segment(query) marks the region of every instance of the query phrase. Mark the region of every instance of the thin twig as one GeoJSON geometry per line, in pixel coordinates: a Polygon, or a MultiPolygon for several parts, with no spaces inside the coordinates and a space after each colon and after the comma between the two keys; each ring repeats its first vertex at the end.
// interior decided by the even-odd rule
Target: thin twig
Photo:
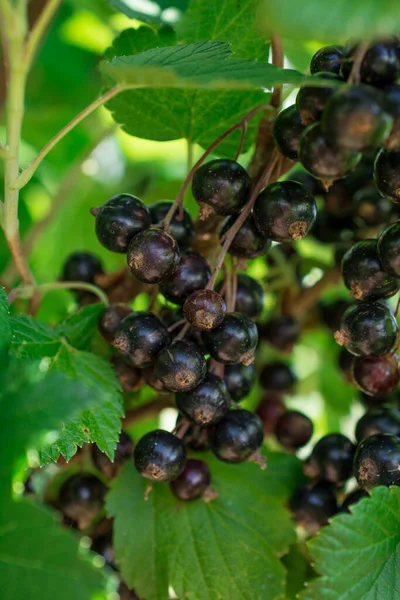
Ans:
{"type": "Polygon", "coordinates": [[[235,160],[236,162],[239,158],[242,152],[244,144],[248,126],[248,122],[246,120],[241,126],[241,135],[238,148],[235,156],[235,160]]]}
{"type": "Polygon", "coordinates": [[[174,341],[177,341],[182,340],[190,328],[190,323],[186,323],[186,324],[179,333],[175,336],[174,341]]]}
{"type": "Polygon", "coordinates": [[[232,256],[231,283],[231,305],[229,309],[227,306],[227,311],[230,312],[234,312],[235,310],[237,293],[238,279],[237,275],[238,267],[238,261],[233,257],[232,256]]]}
{"type": "Polygon", "coordinates": [[[48,0],[28,37],[25,47],[24,56],[24,61],[27,69],[29,70],[31,66],[40,43],[51,21],[60,5],[63,0],[48,0]]]}
{"type": "Polygon", "coordinates": [[[169,333],[173,332],[173,331],[179,327],[180,327],[186,323],[186,319],[183,319],[169,326],[167,329],[169,333]]]}
{"type": "MultiPolygon", "coordinates": [[[[284,64],[284,56],[282,43],[280,38],[276,35],[272,35],[271,42],[272,64],[278,67],[283,68],[284,64]]],[[[282,85],[276,85],[271,96],[271,105],[275,108],[279,108],[281,103],[282,85]]]]}
{"type": "Polygon", "coordinates": [[[76,281],[77,282],[55,282],[43,284],[37,286],[33,285],[23,285],[12,290],[8,296],[8,301],[10,305],[16,298],[22,298],[27,299],[32,297],[36,293],[43,295],[50,291],[60,289],[83,290],[92,293],[98,297],[100,301],[107,307],[109,304],[109,300],[105,292],[95,285],[89,283],[76,281]]]}
{"type": "Polygon", "coordinates": [[[369,42],[361,42],[355,51],[354,56],[353,63],[350,74],[347,81],[350,84],[360,83],[360,71],[362,63],[369,48],[370,44],[369,42]]]}

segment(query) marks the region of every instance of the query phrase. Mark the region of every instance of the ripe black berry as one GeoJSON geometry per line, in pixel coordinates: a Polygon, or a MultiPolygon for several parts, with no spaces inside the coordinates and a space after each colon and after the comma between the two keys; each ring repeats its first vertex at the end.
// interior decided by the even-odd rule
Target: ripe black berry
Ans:
{"type": "Polygon", "coordinates": [[[187,392],[178,392],[175,397],[178,410],[188,419],[192,422],[201,426],[207,426],[215,423],[221,419],[226,413],[230,407],[230,403],[231,399],[225,383],[223,379],[216,375],[208,373],[197,387],[187,392]]]}
{"type": "Polygon", "coordinates": [[[343,51],[343,46],[337,45],[339,46],[329,46],[323,47],[316,52],[312,58],[310,64],[310,70],[311,74],[314,74],[322,72],[329,72],[339,74],[340,70],[343,51]]]}
{"type": "Polygon", "coordinates": [[[306,128],[306,129],[300,137],[298,154],[300,162],[313,176],[323,180],[333,180],[342,178],[349,174],[356,166],[362,155],[354,151],[342,148],[338,148],[329,144],[323,132],[320,124],[317,123],[306,128]]]}
{"type": "Polygon", "coordinates": [[[369,300],[389,297],[397,293],[399,286],[398,280],[390,276],[384,271],[378,255],[377,243],[376,240],[363,240],[355,244],[345,254],[342,261],[342,274],[344,282],[353,297],[358,300],[369,300]]]}
{"type": "Polygon", "coordinates": [[[158,379],[162,381],[166,388],[175,392],[192,390],[203,380],[206,374],[206,363],[203,354],[197,345],[188,341],[178,340],[173,343],[159,352],[155,361],[155,374],[158,379]]]}
{"type": "Polygon", "coordinates": [[[203,332],[202,338],[206,348],[213,358],[219,362],[226,364],[242,363],[246,365],[251,364],[254,359],[254,352],[258,343],[258,332],[257,327],[253,321],[248,317],[239,313],[229,313],[225,317],[221,324],[212,330],[203,332]]]}
{"type": "MultiPolygon", "coordinates": [[[[174,238],[181,247],[185,247],[189,246],[195,234],[193,222],[189,213],[185,210],[183,210],[183,218],[179,219],[179,211],[176,212],[170,223],[169,230],[170,235],[174,238]]],[[[172,202],[164,201],[160,201],[147,206],[150,212],[153,225],[158,225],[163,221],[172,205],[172,202]]]]}
{"type": "Polygon", "coordinates": [[[356,224],[360,227],[376,227],[387,223],[390,219],[393,206],[390,200],[382,196],[377,190],[375,186],[371,185],[360,189],[354,196],[353,201],[353,218],[356,224]]]}
{"type": "Polygon", "coordinates": [[[310,441],[313,433],[313,424],[309,417],[298,411],[291,410],[280,416],[277,421],[275,427],[275,435],[282,446],[288,450],[295,451],[304,446],[310,441]]]}
{"type": "Polygon", "coordinates": [[[81,252],[75,252],[68,256],[64,263],[62,271],[62,281],[72,282],[75,281],[95,284],[95,278],[96,276],[104,273],[103,267],[101,261],[94,255],[88,252],[79,251],[81,252]]]}
{"type": "Polygon", "coordinates": [[[202,330],[209,330],[213,329],[222,323],[226,313],[226,305],[223,299],[218,293],[208,289],[203,289],[196,292],[187,298],[183,306],[183,310],[186,320],[197,329],[202,330]]]}
{"type": "Polygon", "coordinates": [[[345,512],[350,513],[350,506],[351,506],[356,503],[363,498],[368,497],[369,497],[369,494],[364,490],[360,489],[356,489],[356,490],[347,495],[342,504],[340,508],[340,512],[345,512]]]}
{"type": "Polygon", "coordinates": [[[170,481],[178,477],[185,467],[186,463],[186,448],[182,441],[169,432],[159,429],[150,432],[143,436],[139,441],[134,451],[134,461],[137,471],[144,477],[153,481],[170,481]]]}
{"type": "Polygon", "coordinates": [[[196,252],[184,252],[181,256],[178,266],[172,275],[159,284],[159,288],[162,294],[171,302],[178,304],[183,304],[188,296],[197,291],[204,288],[211,276],[211,270],[207,262],[203,256],[196,252]]]}
{"type": "Polygon", "coordinates": [[[289,242],[305,237],[312,227],[316,219],[317,209],[314,197],[308,191],[303,185],[292,181],[285,181],[272,184],[266,187],[257,198],[254,207],[254,217],[256,226],[263,235],[275,241],[282,242],[289,242]]]}
{"type": "Polygon", "coordinates": [[[400,149],[400,85],[396,84],[384,88],[385,105],[386,111],[390,114],[393,119],[393,125],[389,136],[386,140],[384,145],[386,149],[393,150],[400,149]]]}
{"type": "Polygon", "coordinates": [[[145,382],[149,386],[160,394],[171,394],[170,390],[168,390],[162,381],[158,379],[154,371],[154,365],[146,368],[141,371],[145,382]]]}
{"type": "MultiPolygon", "coordinates": [[[[246,219],[233,239],[229,248],[228,252],[233,256],[240,258],[250,259],[255,258],[264,254],[268,251],[271,245],[271,240],[263,236],[255,224],[254,216],[251,213],[246,219]]],[[[236,217],[232,216],[226,219],[220,231],[220,237],[226,234],[235,223],[236,217]]]]}
{"type": "Polygon", "coordinates": [[[112,478],[115,477],[123,465],[132,457],[134,449],[134,444],[130,435],[123,431],[121,431],[115,451],[114,460],[112,463],[107,455],[100,450],[94,443],[91,448],[91,454],[94,465],[108,478],[112,478]]]}
{"type": "Polygon", "coordinates": [[[293,105],[279,112],[273,127],[273,135],[276,145],[281,153],[286,157],[292,160],[297,160],[297,154],[299,138],[305,127],[295,105],[293,105]]]}
{"type": "Polygon", "coordinates": [[[177,498],[184,501],[189,501],[201,498],[211,483],[211,476],[210,471],[206,463],[200,460],[193,459],[189,459],[186,464],[185,468],[182,472],[175,480],[171,482],[170,487],[177,498]]]}
{"type": "Polygon", "coordinates": [[[121,356],[116,355],[112,357],[112,363],[115,370],[123,391],[128,392],[132,392],[137,391],[141,387],[142,379],[142,375],[141,370],[128,364],[125,359],[121,356]]]}
{"type": "Polygon", "coordinates": [[[216,159],[205,164],[197,170],[193,178],[192,185],[192,192],[194,197],[198,203],[203,203],[211,206],[215,212],[221,215],[228,215],[237,214],[246,202],[250,192],[250,178],[246,170],[235,161],[227,159],[216,159]]]}
{"type": "Polygon", "coordinates": [[[262,422],[265,434],[270,436],[274,431],[276,423],[279,417],[287,411],[283,402],[282,395],[276,392],[268,392],[262,399],[256,410],[256,414],[258,415],[262,422]]]}
{"type": "Polygon", "coordinates": [[[102,556],[106,564],[111,568],[116,570],[115,559],[115,553],[113,545],[112,536],[112,532],[108,532],[107,534],[98,536],[92,541],[91,548],[92,551],[97,553],[102,556]]]}
{"type": "Polygon", "coordinates": [[[97,477],[91,474],[83,473],[79,473],[73,475],[65,481],[61,487],[59,494],[59,505],[64,514],[68,517],[78,522],[81,528],[87,526],[93,518],[99,514],[103,506],[104,499],[107,488],[97,477]]]}
{"type": "Polygon", "coordinates": [[[342,299],[338,299],[328,304],[326,303],[320,303],[320,311],[322,322],[333,332],[337,331],[340,327],[341,318],[346,309],[350,306],[350,302],[342,299]]]}
{"type": "Polygon", "coordinates": [[[392,127],[393,121],[389,114],[384,110],[383,97],[379,91],[367,86],[360,85],[351,87],[347,86],[335,92],[329,100],[325,108],[322,120],[322,127],[327,140],[338,147],[357,152],[373,147],[379,147],[388,136],[392,127]]]}
{"type": "Polygon", "coordinates": [[[112,344],[117,330],[122,320],[127,316],[132,313],[132,309],[126,305],[112,304],[105,310],[99,319],[99,330],[104,339],[109,343],[112,344]]]}
{"type": "MultiPolygon", "coordinates": [[[[300,88],[296,98],[296,107],[301,118],[301,122],[306,126],[310,125],[320,120],[325,107],[329,99],[335,91],[336,87],[328,84],[325,86],[317,86],[307,85],[300,88]]],[[[327,72],[318,73],[318,78],[321,77],[328,80],[340,80],[340,76],[336,74],[327,72]]]]}
{"type": "MultiPolygon", "coordinates": [[[[364,83],[379,87],[394,83],[400,74],[400,64],[398,52],[398,44],[394,40],[380,41],[369,46],[360,66],[360,80],[364,83]]],[[[346,80],[349,75],[353,64],[354,57],[359,45],[351,41],[346,44],[343,53],[343,60],[341,70],[342,75],[346,80]]]]}
{"type": "Polygon", "coordinates": [[[267,390],[279,392],[289,392],[297,382],[297,378],[293,371],[286,363],[279,361],[274,361],[265,365],[260,373],[259,380],[262,387],[267,390]]]}
{"type": "Polygon", "coordinates": [[[240,364],[225,365],[224,374],[224,380],[231,398],[235,402],[239,402],[245,398],[250,392],[255,380],[255,368],[253,363],[247,366],[240,364]]]}
{"type": "Polygon", "coordinates": [[[351,475],[352,471],[355,448],[351,441],[345,435],[332,433],[327,435],[320,439],[314,447],[304,469],[307,475],[311,477],[337,484],[341,484],[347,480],[351,475]]]}
{"type": "Polygon", "coordinates": [[[383,356],[372,358],[358,357],[353,359],[352,370],[353,378],[357,386],[368,395],[375,396],[380,396],[390,394],[397,386],[400,380],[400,375],[398,363],[398,357],[394,354],[388,354],[383,356]]]}
{"type": "Polygon", "coordinates": [[[395,317],[389,308],[385,305],[379,302],[363,302],[350,307],[345,312],[342,318],[341,324],[341,328],[335,335],[336,342],[346,347],[348,351],[357,356],[381,356],[390,352],[395,347],[397,340],[398,329],[395,317]]]}
{"type": "Polygon", "coordinates": [[[366,438],[376,434],[390,434],[400,438],[400,410],[389,406],[382,406],[380,407],[371,408],[357,423],[355,431],[355,436],[358,442],[360,442],[366,438]]]}
{"type": "Polygon", "coordinates": [[[239,312],[255,320],[261,314],[264,304],[264,290],[260,283],[246,274],[242,273],[237,275],[237,287],[235,307],[235,312],[239,312]]]}
{"type": "Polygon", "coordinates": [[[144,368],[150,366],[157,353],[170,343],[170,338],[169,333],[158,317],[149,312],[133,312],[122,321],[119,326],[115,335],[113,345],[124,355],[131,365],[140,368],[144,368]]]}
{"type": "Polygon", "coordinates": [[[288,316],[282,316],[270,319],[259,328],[261,338],[284,353],[290,353],[300,336],[301,328],[298,320],[288,316]]]}
{"type": "Polygon", "coordinates": [[[378,190],[382,195],[396,203],[400,202],[400,171],[399,167],[400,161],[400,150],[381,150],[377,155],[374,168],[374,174],[375,184],[378,190]]]}
{"type": "Polygon", "coordinates": [[[125,253],[131,240],[140,232],[151,226],[151,216],[149,210],[142,201],[133,195],[125,194],[121,194],[112,198],[96,211],[96,234],[99,241],[104,247],[111,251],[121,253],[125,253]]]}
{"type": "Polygon", "coordinates": [[[148,229],[135,236],[129,245],[127,252],[127,262],[133,274],[141,281],[147,283],[158,283],[173,274],[179,265],[180,257],[179,247],[176,241],[169,234],[157,229],[148,229]]]}
{"type": "MultiPolygon", "coordinates": [[[[190,423],[183,435],[181,439],[187,447],[196,451],[204,451],[208,449],[208,431],[207,427],[202,427],[196,424],[190,423]]],[[[176,422],[176,426],[178,426],[182,419],[182,417],[179,413],[176,422]]]]}
{"type": "Polygon", "coordinates": [[[356,452],[354,460],[354,474],[361,488],[369,490],[378,485],[390,486],[391,485],[400,485],[400,440],[397,436],[389,434],[375,434],[363,440],[359,445],[356,452]]]}
{"type": "Polygon", "coordinates": [[[230,463],[239,463],[247,460],[262,446],[264,435],[262,424],[258,416],[246,410],[238,409],[240,410],[231,410],[216,424],[209,430],[209,441],[212,452],[222,461],[230,463]]]}
{"type": "Polygon", "coordinates": [[[309,533],[314,534],[323,526],[327,524],[330,518],[337,513],[338,509],[336,497],[332,489],[331,485],[325,482],[317,482],[319,483],[305,485],[297,490],[292,496],[289,502],[289,507],[293,514],[294,519],[296,523],[304,527],[309,533]]]}
{"type": "Polygon", "coordinates": [[[353,364],[355,359],[354,355],[349,353],[345,348],[341,348],[340,352],[338,356],[338,365],[341,372],[346,382],[354,386],[356,385],[354,380],[353,373],[353,364]]]}
{"type": "Polygon", "coordinates": [[[380,259],[383,267],[389,274],[395,277],[400,277],[400,221],[399,221],[384,228],[379,236],[377,245],[378,253],[380,259]]]}

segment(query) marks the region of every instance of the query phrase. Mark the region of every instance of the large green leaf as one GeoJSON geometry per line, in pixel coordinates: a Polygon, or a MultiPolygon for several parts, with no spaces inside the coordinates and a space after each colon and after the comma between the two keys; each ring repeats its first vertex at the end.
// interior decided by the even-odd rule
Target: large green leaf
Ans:
{"type": "Polygon", "coordinates": [[[212,484],[220,496],[211,502],[180,502],[172,494],[168,485],[154,485],[148,500],[143,500],[147,483],[135,472],[133,465],[128,465],[118,477],[108,497],[107,510],[114,518],[115,546],[118,564],[126,581],[148,600],[165,600],[169,584],[179,597],[195,600],[216,600],[222,597],[238,600],[260,600],[280,598],[285,588],[285,572],[278,558],[295,539],[293,525],[282,503],[301,478],[299,463],[294,457],[270,454],[267,471],[262,471],[255,464],[225,465],[206,455],[212,474],[212,484]],[[279,477],[287,467],[292,476],[290,484],[279,477]]]}
{"type": "Polygon", "coordinates": [[[106,308],[101,303],[97,303],[86,306],[79,311],[71,314],[63,321],[56,326],[55,331],[59,337],[65,337],[72,346],[77,349],[86,349],[90,348],[91,343],[98,330],[98,324],[99,318],[106,308]]]}
{"type": "Polygon", "coordinates": [[[186,9],[189,0],[160,0],[149,2],[144,2],[140,0],[108,0],[109,4],[114,8],[131,18],[140,19],[145,21],[166,22],[168,23],[176,21],[186,9]]]}
{"type": "Polygon", "coordinates": [[[352,514],[343,514],[334,518],[329,526],[323,529],[320,534],[309,543],[309,549],[317,572],[322,576],[310,583],[301,596],[302,600],[397,600],[400,596],[400,575],[398,567],[400,558],[400,489],[396,487],[389,488],[379,487],[372,491],[371,498],[363,499],[352,508],[352,514]]]}

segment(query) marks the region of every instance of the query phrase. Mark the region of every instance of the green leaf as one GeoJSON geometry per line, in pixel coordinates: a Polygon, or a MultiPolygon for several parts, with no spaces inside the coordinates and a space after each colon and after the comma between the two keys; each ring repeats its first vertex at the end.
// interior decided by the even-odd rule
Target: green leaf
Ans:
{"type": "Polygon", "coordinates": [[[400,581],[398,567],[400,556],[400,489],[396,487],[389,488],[379,487],[373,490],[370,498],[363,499],[352,508],[352,514],[341,514],[333,519],[330,526],[324,528],[318,536],[309,542],[309,549],[317,571],[321,577],[310,583],[301,596],[302,600],[374,600],[380,598],[387,600],[397,600],[400,596],[400,581]]]}
{"type": "Polygon", "coordinates": [[[196,600],[216,600],[222,597],[238,599],[259,600],[280,598],[285,588],[285,572],[278,558],[295,539],[293,524],[282,504],[298,481],[300,474],[299,461],[293,457],[270,454],[267,471],[262,471],[255,464],[225,465],[207,455],[201,455],[210,465],[213,486],[219,494],[218,498],[210,502],[180,502],[172,494],[168,485],[154,485],[147,501],[143,498],[147,484],[135,471],[133,465],[129,465],[121,472],[108,496],[107,509],[114,522],[116,557],[124,578],[142,596],[149,600],[165,600],[170,585],[178,596],[196,600]],[[280,475],[286,467],[294,476],[290,488],[287,481],[280,481],[280,475]]]}
{"type": "Polygon", "coordinates": [[[330,43],[344,42],[351,38],[367,39],[384,38],[393,34],[397,34],[400,28],[400,16],[397,0],[382,0],[378,2],[374,0],[336,0],[332,2],[328,0],[308,0],[307,4],[299,5],[298,0],[264,0],[260,10],[259,16],[266,32],[270,32],[293,39],[311,40],[316,39],[330,43]]]}
{"type": "Polygon", "coordinates": [[[0,347],[8,347],[11,341],[12,330],[11,329],[9,314],[9,307],[6,294],[4,288],[0,287],[0,347]]]}
{"type": "Polygon", "coordinates": [[[103,304],[96,303],[86,306],[77,312],[70,315],[55,328],[56,334],[61,338],[66,338],[71,345],[78,349],[86,349],[90,348],[91,343],[98,330],[98,321],[105,309],[103,304]]]}
{"type": "Polygon", "coordinates": [[[160,0],[144,3],[139,0],[108,0],[110,5],[117,10],[123,13],[130,18],[140,19],[146,21],[164,22],[168,23],[176,21],[186,9],[189,0],[160,0]]]}
{"type": "Polygon", "coordinates": [[[25,315],[11,318],[11,325],[13,333],[13,338],[11,348],[12,353],[19,358],[32,359],[38,359],[55,356],[60,347],[60,339],[56,332],[48,326],[28,316],[25,315]]]}

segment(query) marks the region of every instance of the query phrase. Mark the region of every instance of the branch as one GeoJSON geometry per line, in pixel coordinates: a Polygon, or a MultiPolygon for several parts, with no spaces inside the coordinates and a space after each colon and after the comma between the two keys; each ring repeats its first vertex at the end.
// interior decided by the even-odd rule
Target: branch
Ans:
{"type": "MultiPolygon", "coordinates": [[[[277,35],[273,35],[271,39],[272,64],[278,67],[283,68],[284,64],[284,57],[283,48],[281,40],[277,35]]],[[[279,109],[281,102],[282,85],[275,85],[271,98],[271,105],[274,107],[279,109]]]]}
{"type": "Polygon", "coordinates": [[[303,290],[299,294],[294,297],[290,297],[283,307],[283,313],[290,316],[297,317],[309,311],[318,301],[327,288],[331,286],[340,283],[341,277],[341,271],[339,267],[335,266],[335,267],[328,269],[320,280],[311,287],[303,290]]]}
{"type": "Polygon", "coordinates": [[[48,0],[48,1],[38,18],[35,25],[30,33],[25,46],[24,55],[25,66],[28,71],[31,66],[39,45],[52,19],[63,0],[48,0]]]}
{"type": "Polygon", "coordinates": [[[78,282],[55,282],[38,285],[24,285],[16,288],[11,291],[8,297],[8,303],[10,304],[17,298],[29,299],[37,293],[41,294],[45,294],[50,291],[60,289],[84,290],[94,294],[98,297],[100,302],[107,306],[110,304],[107,296],[104,291],[97,286],[89,283],[76,281],[78,282]]]}

